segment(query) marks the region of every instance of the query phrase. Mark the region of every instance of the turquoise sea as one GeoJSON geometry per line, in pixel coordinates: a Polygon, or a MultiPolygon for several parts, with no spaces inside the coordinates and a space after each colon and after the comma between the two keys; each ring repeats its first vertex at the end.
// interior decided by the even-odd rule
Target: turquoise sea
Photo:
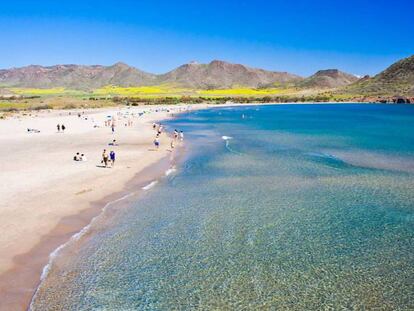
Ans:
{"type": "Polygon", "coordinates": [[[216,108],[186,113],[168,122],[167,127],[185,131],[187,153],[175,172],[165,177],[133,202],[117,209],[101,229],[97,228],[66,260],[54,265],[42,283],[32,303],[32,310],[414,310],[414,105],[315,105],[283,105],[216,108]]]}

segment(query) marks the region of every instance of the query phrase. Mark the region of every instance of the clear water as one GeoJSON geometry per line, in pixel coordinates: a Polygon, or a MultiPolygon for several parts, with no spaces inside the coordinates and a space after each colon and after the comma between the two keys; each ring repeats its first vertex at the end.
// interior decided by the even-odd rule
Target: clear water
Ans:
{"type": "Polygon", "coordinates": [[[72,258],[54,268],[41,287],[33,305],[34,310],[362,310],[414,310],[414,106],[385,105],[279,105],[262,107],[218,108],[190,113],[168,123],[170,127],[184,129],[191,152],[176,174],[170,175],[149,191],[135,203],[119,210],[108,226],[91,236],[72,258]],[[222,136],[233,137],[225,141],[222,136]]]}

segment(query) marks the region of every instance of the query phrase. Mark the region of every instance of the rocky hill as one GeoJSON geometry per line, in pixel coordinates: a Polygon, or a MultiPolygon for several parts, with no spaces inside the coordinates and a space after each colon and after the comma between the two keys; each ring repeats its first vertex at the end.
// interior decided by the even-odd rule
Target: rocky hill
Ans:
{"type": "Polygon", "coordinates": [[[194,62],[183,65],[163,75],[160,75],[158,78],[161,83],[168,83],[178,85],[184,87],[205,89],[224,88],[230,88],[239,86],[256,88],[269,86],[275,83],[280,84],[302,80],[302,78],[296,75],[285,72],[279,72],[267,71],[262,69],[252,68],[239,64],[234,64],[218,60],[214,60],[208,64],[199,64],[194,62]]]}
{"type": "Polygon", "coordinates": [[[313,75],[296,84],[299,88],[321,89],[330,89],[343,87],[351,84],[358,80],[356,76],[340,71],[337,69],[329,69],[325,70],[321,70],[317,72],[313,75]]]}
{"type": "Polygon", "coordinates": [[[373,95],[383,95],[394,96],[403,95],[414,96],[414,55],[413,55],[395,63],[377,75],[371,78],[365,78],[345,88],[345,92],[356,94],[373,95]]]}
{"type": "Polygon", "coordinates": [[[147,85],[153,83],[156,79],[155,75],[138,70],[123,63],[117,63],[111,66],[105,66],[97,65],[93,66],[71,65],[58,65],[46,67],[34,65],[20,68],[15,68],[4,70],[0,70],[0,86],[7,87],[51,88],[56,87],[63,87],[71,89],[89,90],[107,85],[130,86],[134,86],[147,85]]]}
{"type": "Polygon", "coordinates": [[[139,86],[166,83],[182,87],[202,89],[213,88],[230,88],[235,86],[252,87],[261,87],[270,85],[274,83],[284,83],[302,80],[301,77],[284,72],[275,72],[252,68],[238,64],[233,64],[221,61],[213,61],[208,64],[189,63],[181,66],[165,74],[157,75],[144,72],[123,63],[117,63],[111,66],[96,65],[92,66],[72,65],[59,65],[47,67],[33,65],[25,67],[0,70],[0,87],[20,87],[41,88],[64,87],[69,89],[92,90],[106,85],[127,86],[139,86]]]}
{"type": "Polygon", "coordinates": [[[123,63],[117,63],[111,66],[57,65],[48,67],[33,65],[25,67],[0,70],[0,92],[9,94],[8,87],[44,88],[63,87],[68,89],[91,90],[107,85],[124,86],[122,87],[167,84],[186,88],[199,89],[222,89],[236,87],[261,88],[280,86],[294,86],[300,91],[310,89],[314,91],[328,89],[336,89],[335,93],[341,93],[365,96],[414,96],[414,55],[397,62],[376,76],[359,79],[353,75],[342,72],[336,69],[321,70],[305,79],[291,73],[269,71],[216,60],[206,64],[199,64],[194,62],[183,65],[165,74],[157,75],[145,72],[123,63]]]}

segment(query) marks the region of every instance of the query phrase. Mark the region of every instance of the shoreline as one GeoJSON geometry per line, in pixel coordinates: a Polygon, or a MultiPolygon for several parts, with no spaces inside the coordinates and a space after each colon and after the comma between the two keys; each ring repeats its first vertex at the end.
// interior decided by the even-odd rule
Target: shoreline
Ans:
{"type": "MultiPolygon", "coordinates": [[[[74,214],[63,216],[54,228],[41,237],[40,241],[27,252],[19,254],[13,258],[13,262],[14,266],[12,268],[0,273],[0,297],[4,296],[3,302],[0,306],[0,310],[19,310],[28,308],[41,282],[44,271],[53,259],[56,252],[60,252],[60,248],[71,242],[73,237],[79,234],[86,228],[92,225],[94,219],[104,214],[106,206],[111,205],[120,200],[127,199],[130,195],[135,196],[135,194],[142,193],[141,188],[156,179],[162,178],[163,173],[165,173],[165,165],[171,165],[171,159],[168,161],[168,154],[155,162],[136,172],[132,178],[123,183],[123,187],[119,190],[109,194],[99,199],[88,202],[89,206],[81,210],[74,214]],[[140,186],[138,192],[134,187],[140,186]],[[161,170],[155,168],[162,166],[161,170]],[[6,305],[2,306],[5,301],[6,305]],[[131,192],[133,188],[135,191],[131,192]]],[[[257,103],[246,104],[234,103],[217,105],[196,105],[192,106],[193,110],[203,109],[215,107],[227,107],[248,106],[271,105],[301,104],[299,103],[271,103],[267,104],[257,103]]],[[[169,114],[159,118],[148,120],[144,122],[148,127],[152,121],[161,121],[171,117],[169,114]]],[[[325,104],[339,104],[337,103],[322,103],[325,104]]],[[[176,150],[182,152],[181,147],[176,150]]]]}
{"type": "MultiPolygon", "coordinates": [[[[153,187],[147,188],[147,186],[160,181],[166,176],[166,172],[176,165],[179,160],[176,160],[184,155],[179,152],[182,152],[184,147],[180,145],[177,150],[172,152],[170,157],[166,156],[157,162],[136,173],[134,177],[126,183],[124,188],[119,192],[108,194],[108,196],[95,202],[91,202],[91,207],[84,211],[76,215],[64,217],[68,219],[89,219],[84,227],[83,224],[76,228],[75,233],[68,238],[60,240],[65,242],[49,253],[49,260],[47,264],[42,267],[42,272],[34,291],[27,305],[29,311],[32,303],[43,281],[49,274],[56,260],[68,260],[71,255],[71,247],[81,247],[86,239],[94,235],[96,231],[102,231],[101,227],[97,230],[95,222],[99,222],[103,218],[110,218],[115,215],[120,205],[124,206],[135,202],[153,187]],[[90,215],[83,218],[83,214],[90,215]]],[[[61,219],[61,223],[48,235],[51,237],[55,236],[61,226],[65,226],[65,219],[61,219]]],[[[42,242],[33,249],[42,249],[42,242]]],[[[49,244],[46,240],[44,245],[49,244]]],[[[25,255],[30,258],[30,254],[25,255]]]]}
{"type": "MultiPolygon", "coordinates": [[[[22,308],[27,309],[35,296],[36,292],[42,281],[48,274],[48,270],[53,262],[55,257],[60,256],[62,251],[73,243],[82,243],[82,238],[93,234],[93,229],[94,221],[105,214],[108,208],[116,204],[121,201],[127,201],[129,197],[139,198],[146,191],[143,187],[154,180],[160,179],[166,171],[175,161],[167,156],[159,161],[145,168],[139,172],[130,180],[126,182],[123,189],[114,193],[107,194],[107,196],[96,201],[90,202],[90,206],[76,214],[63,217],[60,221],[49,233],[42,237],[42,240],[28,252],[18,256],[17,262],[25,263],[25,267],[17,266],[10,270],[0,275],[0,285],[3,283],[13,283],[19,288],[24,288],[29,283],[34,285],[31,292],[23,295],[21,303],[22,308]],[[43,264],[46,257],[48,260],[46,265],[43,264]],[[32,261],[33,257],[39,260],[32,261]]],[[[6,310],[12,310],[6,305],[6,310]]]]}
{"type": "MultiPolygon", "coordinates": [[[[71,213],[62,215],[56,225],[45,234],[41,235],[39,241],[33,245],[28,251],[16,254],[12,258],[11,267],[0,272],[0,310],[26,310],[30,304],[34,294],[41,282],[41,278],[52,258],[62,247],[71,242],[74,236],[81,235],[92,224],[93,220],[104,214],[107,206],[134,195],[139,195],[146,191],[141,188],[155,179],[160,179],[171,166],[177,154],[184,151],[182,145],[169,153],[168,138],[163,134],[160,140],[165,147],[159,149],[155,160],[146,161],[141,168],[134,172],[133,177],[126,180],[120,188],[116,187],[114,192],[105,192],[103,197],[95,197],[91,200],[85,199],[84,208],[74,209],[71,213]]],[[[170,112],[142,121],[142,126],[151,127],[151,122],[158,122],[172,117],[170,112]]],[[[153,157],[148,149],[143,155],[147,157],[153,157]]],[[[84,193],[89,192],[87,188],[84,193]]],[[[83,192],[74,195],[83,194],[83,192]]],[[[152,145],[147,143],[144,145],[152,145]]]]}
{"type": "MultiPolygon", "coordinates": [[[[402,260],[410,247],[404,242],[409,236],[405,212],[409,190],[407,175],[366,168],[363,164],[358,167],[332,161],[328,148],[351,147],[354,152],[359,141],[351,143],[341,137],[360,137],[361,133],[349,131],[334,124],[309,126],[306,120],[315,120],[324,110],[323,106],[309,108],[305,106],[285,108],[259,107],[212,109],[183,115],[167,126],[171,129],[183,127],[184,132],[190,133],[186,160],[177,173],[167,179],[130,206],[125,203],[119,204],[114,218],[98,224],[96,231],[81,245],[70,247],[55,262],[49,276],[42,284],[33,305],[33,311],[51,308],[68,309],[77,304],[81,309],[99,307],[113,309],[120,305],[126,308],[166,308],[181,305],[193,306],[248,305],[262,306],[262,298],[269,304],[275,303],[271,294],[281,288],[293,288],[294,292],[279,293],[281,306],[287,306],[296,297],[300,297],[300,306],[310,302],[323,304],[331,286],[337,288],[334,304],[346,306],[350,298],[359,305],[378,306],[383,302],[382,287],[402,288],[395,299],[386,299],[386,304],[396,306],[409,296],[409,284],[399,282],[400,267],[410,268],[410,262],[402,260]],[[339,229],[345,236],[354,223],[344,221],[351,206],[363,230],[345,240],[345,244],[359,260],[355,269],[353,257],[334,250],[343,247],[330,238],[331,220],[338,221],[339,229]],[[301,266],[309,272],[304,282],[298,282],[301,273],[289,278],[292,270],[299,270],[280,250],[280,244],[274,238],[281,230],[285,232],[277,240],[291,239],[285,245],[287,250],[298,256],[301,266]],[[248,280],[257,276],[256,265],[263,274],[258,277],[266,277],[266,272],[277,266],[271,279],[262,279],[268,294],[257,297],[248,280]],[[376,251],[382,226],[395,225],[403,235],[394,236],[394,229],[388,232],[394,241],[387,239],[384,244],[385,254],[376,251]],[[350,190],[362,195],[353,200],[350,206],[341,204],[336,194],[345,184],[350,190]],[[235,139],[233,148],[247,156],[236,156],[224,148],[223,135],[230,135],[235,139]],[[368,202],[380,187],[385,189],[384,195],[376,198],[375,204],[362,211],[360,207],[361,197],[368,202]],[[314,296],[310,298],[306,289],[317,281],[321,261],[325,271],[323,283],[313,289],[314,296]],[[386,256],[398,247],[401,260],[397,266],[388,263],[386,256]],[[285,119],[293,114],[305,115],[283,132],[285,119]],[[358,291],[341,286],[341,280],[336,277],[344,274],[358,291]],[[322,214],[322,229],[308,227],[310,220],[320,218],[322,214]],[[249,143],[263,133],[264,122],[269,134],[256,145],[249,143]],[[362,239],[372,250],[368,258],[358,242],[362,239]],[[331,136],[311,132],[315,129],[332,128],[331,136]],[[327,192],[310,203],[306,199],[319,190],[327,192]],[[373,299],[365,297],[363,288],[373,288],[373,299]],[[303,232],[309,233],[311,242],[301,245],[303,232]],[[326,196],[333,200],[327,208],[335,214],[326,215],[326,196]],[[321,256],[309,261],[308,248],[321,256]],[[383,277],[384,266],[387,278],[378,287],[377,276],[383,277]],[[298,202],[296,187],[301,184],[304,189],[298,202]],[[364,240],[365,232],[373,228],[372,239],[364,240]],[[266,122],[271,112],[275,121],[280,127],[266,122]],[[274,245],[272,253],[281,255],[269,258],[268,245],[274,245]],[[305,212],[316,205],[321,206],[315,214],[305,212]],[[315,175],[326,177],[314,187],[315,175]],[[399,195],[390,202],[387,190],[399,195]],[[364,270],[366,261],[376,268],[368,271],[364,270]],[[240,118],[243,112],[252,118],[252,122],[240,118]],[[306,128],[315,140],[301,134],[306,128]],[[274,223],[273,218],[282,220],[283,228],[274,223]],[[329,236],[319,245],[321,233],[329,236]],[[245,227],[246,219],[251,219],[247,233],[245,227]],[[363,283],[358,276],[362,270],[365,276],[363,283]],[[263,184],[266,189],[256,189],[255,184],[263,184]],[[280,184],[280,177],[289,179],[285,184],[280,184]],[[270,259],[262,266],[264,255],[270,259]],[[256,229],[258,223],[263,230],[258,233],[256,229]],[[263,198],[263,193],[270,193],[271,197],[263,198]],[[246,245],[246,240],[259,243],[246,245]],[[286,200],[277,201],[287,193],[286,200]],[[252,184],[248,176],[258,182],[252,184]],[[313,111],[313,116],[308,116],[309,109],[313,111]],[[367,224],[364,219],[372,214],[367,224]],[[285,273],[288,278],[277,278],[285,273]],[[379,177],[381,185],[374,183],[379,177]],[[260,255],[251,258],[252,252],[260,255]],[[274,284],[275,278],[283,281],[274,284]],[[297,206],[292,214],[292,204],[297,206]],[[258,214],[253,207],[259,206],[258,214]],[[249,271],[248,276],[240,271],[249,271]],[[292,138],[296,130],[300,133],[292,138]],[[234,254],[240,255],[233,261],[234,254]],[[337,266],[338,261],[346,264],[337,266]]],[[[357,110],[357,128],[363,121],[370,110],[366,137],[370,138],[379,129],[377,125],[392,119],[378,117],[393,114],[395,110],[408,113],[409,107],[394,107],[342,106],[327,107],[329,118],[352,120],[356,117],[351,113],[340,113],[345,109],[351,112],[357,110]]],[[[389,128],[380,128],[386,134],[372,143],[384,141],[389,128]]],[[[373,147],[370,140],[364,147],[369,151],[373,147]]],[[[400,122],[400,113],[396,113],[397,118],[390,124],[400,122]]],[[[345,193],[343,200],[350,199],[345,193]]]]}
{"type": "MultiPolygon", "coordinates": [[[[319,102],[307,101],[298,101],[296,102],[257,102],[243,103],[237,102],[215,103],[206,102],[185,104],[186,103],[176,104],[140,104],[139,107],[145,107],[149,109],[153,107],[167,106],[171,107],[178,106],[191,106],[195,109],[204,109],[196,106],[207,107],[245,106],[262,105],[313,105],[336,104],[347,104],[376,105],[380,104],[387,105],[411,105],[414,103],[400,103],[386,102],[364,101],[323,101],[319,102]]],[[[10,113],[5,119],[7,119],[20,114],[32,114],[60,112],[81,111],[85,109],[81,107],[70,109],[56,109],[50,108],[46,109],[34,110],[29,109],[27,110],[19,110],[10,112],[6,111],[0,111],[0,113],[10,113]]],[[[117,109],[122,106],[115,104],[113,106],[101,107],[96,107],[84,108],[90,111],[100,111],[117,109]]],[[[133,108],[137,106],[126,106],[123,108],[133,108]]]]}

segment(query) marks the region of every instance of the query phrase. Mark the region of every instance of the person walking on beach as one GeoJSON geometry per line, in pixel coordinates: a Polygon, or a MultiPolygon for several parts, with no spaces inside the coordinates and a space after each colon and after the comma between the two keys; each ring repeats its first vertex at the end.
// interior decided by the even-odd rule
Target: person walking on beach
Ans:
{"type": "Polygon", "coordinates": [[[174,140],[171,140],[171,144],[170,145],[171,149],[175,149],[173,148],[175,147],[174,140]]]}
{"type": "Polygon", "coordinates": [[[158,148],[159,150],[159,146],[160,144],[158,136],[154,139],[154,144],[157,150],[158,148]]]}
{"type": "Polygon", "coordinates": [[[101,164],[102,162],[105,166],[106,168],[108,164],[108,155],[106,151],[106,149],[104,149],[102,155],[102,159],[101,164]]]}
{"type": "Polygon", "coordinates": [[[180,139],[182,142],[184,138],[184,134],[183,131],[180,131],[180,139]]]}
{"type": "Polygon", "coordinates": [[[113,135],[115,131],[115,125],[113,122],[111,126],[112,131],[113,135]]]}
{"type": "Polygon", "coordinates": [[[65,125],[62,124],[61,126],[62,132],[64,132],[66,128],[65,125]]]}
{"type": "Polygon", "coordinates": [[[59,133],[61,128],[60,125],[61,124],[57,124],[57,130],[59,133]]]}
{"type": "Polygon", "coordinates": [[[175,140],[178,139],[178,132],[175,128],[174,133],[174,138],[175,140]]]}
{"type": "Polygon", "coordinates": [[[112,168],[114,165],[116,156],[114,151],[112,151],[114,150],[110,151],[110,156],[111,164],[112,168]]]}

